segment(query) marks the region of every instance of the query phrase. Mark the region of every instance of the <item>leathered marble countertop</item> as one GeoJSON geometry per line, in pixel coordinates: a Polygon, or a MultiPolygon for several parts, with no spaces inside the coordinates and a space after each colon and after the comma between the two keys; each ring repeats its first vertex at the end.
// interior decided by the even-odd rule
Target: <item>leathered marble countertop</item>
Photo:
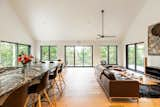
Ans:
{"type": "MultiPolygon", "coordinates": [[[[33,80],[40,80],[40,79],[43,75],[46,72],[50,70],[52,70],[56,68],[59,64],[56,62],[50,64],[48,63],[42,64],[38,64],[30,65],[30,66],[26,68],[25,73],[22,73],[22,69],[21,67],[6,69],[0,69],[1,70],[0,73],[0,100],[2,99],[1,97],[3,97],[19,87],[27,83],[32,83],[33,80]]],[[[0,102],[1,104],[1,100],[0,102]]]]}

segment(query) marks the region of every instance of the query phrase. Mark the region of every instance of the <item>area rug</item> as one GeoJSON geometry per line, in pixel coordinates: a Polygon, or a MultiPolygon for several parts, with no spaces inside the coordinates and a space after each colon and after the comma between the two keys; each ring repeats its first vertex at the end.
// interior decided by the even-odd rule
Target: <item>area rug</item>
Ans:
{"type": "Polygon", "coordinates": [[[160,85],[140,85],[140,97],[153,98],[160,98],[160,85]]]}

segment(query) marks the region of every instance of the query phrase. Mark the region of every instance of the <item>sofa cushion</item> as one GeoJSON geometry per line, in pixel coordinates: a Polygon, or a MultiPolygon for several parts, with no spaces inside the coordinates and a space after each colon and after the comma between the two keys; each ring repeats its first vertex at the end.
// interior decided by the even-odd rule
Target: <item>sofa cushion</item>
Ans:
{"type": "Polygon", "coordinates": [[[107,69],[109,69],[114,66],[111,65],[105,65],[103,66],[107,69]]]}
{"type": "Polygon", "coordinates": [[[106,71],[105,69],[104,74],[108,79],[112,80],[116,80],[114,73],[111,72],[107,70],[106,71]]]}
{"type": "Polygon", "coordinates": [[[105,60],[101,60],[100,63],[102,65],[106,65],[106,61],[105,60]]]}

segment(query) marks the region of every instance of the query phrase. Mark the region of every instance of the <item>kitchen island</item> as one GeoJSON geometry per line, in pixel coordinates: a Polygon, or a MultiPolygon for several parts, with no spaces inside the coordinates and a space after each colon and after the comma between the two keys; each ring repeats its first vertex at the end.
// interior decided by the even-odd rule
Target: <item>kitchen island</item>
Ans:
{"type": "Polygon", "coordinates": [[[39,82],[41,78],[45,72],[52,71],[58,66],[59,66],[59,63],[58,62],[54,62],[54,63],[35,64],[31,65],[30,66],[26,68],[25,73],[22,72],[22,67],[19,67],[15,68],[17,67],[10,69],[5,69],[7,68],[3,69],[1,67],[0,71],[1,69],[0,76],[0,105],[4,104],[3,103],[11,92],[12,92],[16,89],[24,85],[25,84],[30,83],[28,84],[33,84],[35,82],[39,82]]]}

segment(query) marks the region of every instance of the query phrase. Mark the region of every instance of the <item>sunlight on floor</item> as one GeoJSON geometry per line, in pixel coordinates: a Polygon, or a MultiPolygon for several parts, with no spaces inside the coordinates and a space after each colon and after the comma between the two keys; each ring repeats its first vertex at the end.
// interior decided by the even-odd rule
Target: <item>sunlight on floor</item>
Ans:
{"type": "MultiPolygon", "coordinates": [[[[134,101],[123,101],[125,100],[115,101],[109,102],[105,94],[101,88],[96,80],[94,72],[94,68],[74,68],[70,67],[72,68],[67,68],[64,70],[65,74],[64,73],[66,84],[66,86],[65,86],[63,95],[61,97],[57,97],[57,107],[159,107],[160,103],[160,99],[151,99],[141,98],[139,103],[137,103],[134,101]]],[[[44,107],[46,107],[45,105],[44,107]]]]}

